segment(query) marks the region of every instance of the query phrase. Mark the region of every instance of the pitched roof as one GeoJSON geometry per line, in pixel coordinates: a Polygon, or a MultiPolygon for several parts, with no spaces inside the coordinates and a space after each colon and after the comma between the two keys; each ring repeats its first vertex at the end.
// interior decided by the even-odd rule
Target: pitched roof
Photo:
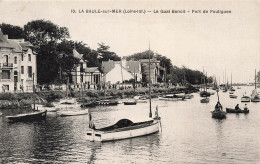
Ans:
{"type": "Polygon", "coordinates": [[[132,73],[137,73],[141,70],[140,66],[140,62],[138,61],[126,61],[126,66],[128,71],[132,73]]]}
{"type": "Polygon", "coordinates": [[[93,73],[98,70],[99,71],[98,67],[87,67],[86,72],[91,73],[93,73]]]}
{"type": "Polygon", "coordinates": [[[111,60],[107,61],[102,61],[102,69],[104,73],[107,73],[112,70],[115,66],[115,62],[111,60]]]}
{"type": "Polygon", "coordinates": [[[0,48],[14,48],[12,46],[7,40],[3,34],[0,28],[0,48]]]}
{"type": "Polygon", "coordinates": [[[23,50],[27,50],[32,47],[34,46],[29,42],[27,41],[23,42],[21,42],[19,43],[23,50]]]}
{"type": "Polygon", "coordinates": [[[73,54],[75,58],[82,59],[83,55],[84,54],[80,54],[75,50],[77,49],[73,49],[73,54]]]}
{"type": "Polygon", "coordinates": [[[18,42],[14,41],[15,40],[8,39],[9,44],[14,48],[13,51],[14,52],[21,53],[22,51],[22,49],[18,42]]]}

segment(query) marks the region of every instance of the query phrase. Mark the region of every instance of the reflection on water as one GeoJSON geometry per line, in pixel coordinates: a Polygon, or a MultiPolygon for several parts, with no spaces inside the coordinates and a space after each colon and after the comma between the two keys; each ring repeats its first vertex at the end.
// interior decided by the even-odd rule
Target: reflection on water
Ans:
{"type": "MultiPolygon", "coordinates": [[[[211,96],[209,104],[201,104],[199,95],[195,93],[194,98],[189,100],[176,102],[153,100],[153,114],[157,104],[159,107],[159,114],[162,118],[162,132],[147,136],[112,142],[99,143],[86,141],[85,137],[88,126],[88,115],[69,117],[60,117],[52,113],[48,114],[46,120],[29,123],[16,123],[10,124],[4,117],[0,117],[0,163],[33,163],[37,162],[46,163],[106,163],[110,162],[117,163],[259,163],[260,155],[260,130],[259,126],[260,116],[260,103],[248,103],[250,114],[227,114],[227,118],[222,120],[211,119],[211,112],[214,108],[217,99],[216,95],[211,96]]],[[[99,107],[90,109],[97,128],[109,125],[122,118],[126,118],[137,121],[147,119],[149,110],[148,109],[149,103],[141,103],[134,106],[125,106],[121,104],[111,107],[99,107]]],[[[248,94],[253,88],[247,87],[243,87],[235,92],[239,99],[229,99],[228,94],[220,92],[220,101],[224,108],[229,107],[234,107],[238,102],[243,108],[240,98],[246,90],[248,94]]],[[[4,116],[21,112],[23,111],[12,109],[14,110],[1,110],[4,116]]]]}

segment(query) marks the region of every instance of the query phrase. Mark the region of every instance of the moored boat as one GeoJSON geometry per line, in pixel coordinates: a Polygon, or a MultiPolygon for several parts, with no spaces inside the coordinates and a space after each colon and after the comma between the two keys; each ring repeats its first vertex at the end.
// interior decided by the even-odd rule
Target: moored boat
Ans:
{"type": "Polygon", "coordinates": [[[89,126],[90,130],[87,131],[87,140],[92,141],[98,141],[102,142],[103,141],[113,141],[122,139],[126,139],[130,138],[143,136],[152,134],[158,132],[161,125],[161,119],[158,114],[158,106],[156,107],[155,116],[156,117],[152,118],[151,99],[151,89],[150,60],[150,52],[149,55],[149,105],[149,120],[138,122],[134,122],[128,119],[122,119],[117,122],[117,123],[110,126],[104,127],[105,128],[96,129],[92,118],[91,113],[89,113],[89,126]]]}
{"type": "Polygon", "coordinates": [[[45,118],[46,118],[47,110],[42,110],[44,111],[37,111],[28,113],[20,114],[12,116],[6,116],[7,119],[12,122],[23,122],[32,121],[41,120],[45,118]]]}
{"type": "Polygon", "coordinates": [[[210,99],[209,101],[209,98],[204,98],[199,101],[202,103],[209,103],[210,99]]]}
{"type": "Polygon", "coordinates": [[[73,116],[84,115],[88,114],[88,110],[73,110],[69,111],[59,111],[58,114],[59,115],[62,117],[69,116],[73,116]]]}
{"type": "Polygon", "coordinates": [[[221,110],[217,111],[216,110],[212,111],[212,118],[221,119],[226,118],[226,112],[221,110]]]}
{"type": "Polygon", "coordinates": [[[241,110],[237,110],[230,108],[226,108],[226,112],[229,113],[249,113],[249,110],[243,110],[239,109],[241,110]]]}
{"type": "Polygon", "coordinates": [[[107,105],[105,106],[114,105],[118,105],[118,101],[114,100],[101,100],[97,101],[97,104],[100,105],[105,105],[103,106],[107,105]]]}
{"type": "Polygon", "coordinates": [[[112,141],[130,138],[143,136],[155,133],[159,131],[160,125],[160,118],[155,118],[148,121],[140,122],[133,123],[131,120],[127,119],[122,119],[120,120],[116,123],[110,126],[104,128],[98,129],[94,129],[87,131],[87,140],[92,141],[98,141],[102,142],[107,141],[112,141]]]}
{"type": "Polygon", "coordinates": [[[241,102],[250,102],[250,97],[248,96],[244,96],[241,98],[241,102]]]}
{"type": "Polygon", "coordinates": [[[123,102],[125,106],[126,105],[136,105],[137,103],[137,101],[135,100],[128,100],[123,102]]]}
{"type": "Polygon", "coordinates": [[[237,98],[237,95],[232,94],[228,96],[231,98],[237,98]]]}

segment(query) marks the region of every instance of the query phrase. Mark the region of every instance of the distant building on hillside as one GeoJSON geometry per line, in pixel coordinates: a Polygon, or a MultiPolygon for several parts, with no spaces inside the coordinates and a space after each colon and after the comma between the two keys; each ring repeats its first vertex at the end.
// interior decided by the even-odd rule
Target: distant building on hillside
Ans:
{"type": "Polygon", "coordinates": [[[0,28],[0,85],[0,91],[5,92],[15,92],[19,91],[28,92],[32,92],[33,90],[33,72],[34,74],[34,83],[36,86],[37,82],[37,70],[36,55],[32,53],[34,52],[32,51],[33,45],[29,42],[23,40],[25,39],[8,39],[8,35],[3,35],[3,34],[0,28]]]}

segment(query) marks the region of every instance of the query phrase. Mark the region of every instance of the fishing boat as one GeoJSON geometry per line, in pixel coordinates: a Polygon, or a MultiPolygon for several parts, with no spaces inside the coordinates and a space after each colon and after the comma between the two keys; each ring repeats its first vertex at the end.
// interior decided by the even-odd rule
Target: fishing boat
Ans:
{"type": "Polygon", "coordinates": [[[87,131],[87,140],[92,141],[98,141],[102,142],[107,141],[112,141],[137,137],[148,135],[158,132],[161,124],[161,119],[158,115],[158,106],[156,107],[155,116],[156,117],[152,118],[151,103],[151,85],[150,64],[150,52],[149,55],[149,110],[150,108],[149,116],[149,120],[138,122],[134,122],[128,119],[122,119],[118,121],[114,124],[103,128],[97,129],[96,129],[90,112],[89,115],[89,126],[90,130],[87,131]]]}
{"type": "MultiPolygon", "coordinates": [[[[200,92],[200,97],[210,97],[211,95],[211,93],[207,91],[207,87],[208,89],[207,84],[207,83],[205,79],[205,76],[204,78],[204,90],[200,92]]],[[[206,77],[207,79],[207,74],[206,77]]],[[[203,72],[204,72],[204,71],[203,70],[203,72]]]]}
{"type": "Polygon", "coordinates": [[[33,104],[33,111],[28,113],[19,114],[11,116],[6,116],[7,119],[11,122],[21,122],[34,121],[41,120],[45,118],[46,118],[47,112],[47,110],[36,110],[35,105],[35,93],[34,76],[34,72],[33,75],[33,104]]]}
{"type": "Polygon", "coordinates": [[[73,110],[69,111],[60,111],[59,110],[58,115],[62,117],[69,116],[73,116],[84,115],[88,114],[88,110],[73,110]]]}
{"type": "Polygon", "coordinates": [[[222,110],[222,105],[220,104],[218,92],[217,91],[218,101],[215,107],[215,110],[211,112],[212,114],[212,118],[218,119],[222,119],[226,118],[226,112],[222,110]]]}
{"type": "Polygon", "coordinates": [[[231,83],[230,90],[229,95],[230,93],[229,97],[232,98],[237,98],[237,95],[234,94],[235,89],[232,87],[232,73],[231,76],[231,83]]]}
{"type": "Polygon", "coordinates": [[[40,120],[46,118],[47,110],[42,110],[44,111],[36,111],[29,113],[20,114],[12,116],[6,116],[7,119],[12,122],[24,122],[31,121],[40,120]]]}
{"type": "Polygon", "coordinates": [[[222,119],[226,118],[226,112],[224,111],[212,111],[212,118],[218,119],[222,119]]]}
{"type": "Polygon", "coordinates": [[[249,112],[248,108],[247,110],[243,110],[239,109],[241,110],[237,110],[230,108],[226,108],[226,112],[229,113],[249,113],[249,112]]]}

